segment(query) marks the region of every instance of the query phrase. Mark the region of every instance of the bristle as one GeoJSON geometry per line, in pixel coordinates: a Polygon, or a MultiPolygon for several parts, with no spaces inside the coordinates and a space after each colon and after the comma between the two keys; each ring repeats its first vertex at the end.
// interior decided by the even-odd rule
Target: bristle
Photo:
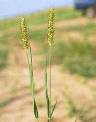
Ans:
{"type": "Polygon", "coordinates": [[[20,26],[21,30],[21,38],[23,46],[23,48],[28,49],[29,48],[29,44],[27,32],[27,27],[25,18],[21,18],[20,26]]]}
{"type": "Polygon", "coordinates": [[[51,45],[54,44],[54,30],[55,32],[54,25],[54,20],[55,16],[54,9],[51,8],[49,11],[48,22],[48,40],[49,46],[53,46],[51,45]]]}

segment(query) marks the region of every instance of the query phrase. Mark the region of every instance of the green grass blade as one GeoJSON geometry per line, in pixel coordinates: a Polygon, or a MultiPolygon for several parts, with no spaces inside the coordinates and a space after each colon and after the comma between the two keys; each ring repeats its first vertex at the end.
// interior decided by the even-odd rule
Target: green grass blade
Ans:
{"type": "Polygon", "coordinates": [[[48,93],[48,83],[47,79],[48,81],[47,68],[47,56],[46,54],[45,67],[45,90],[46,98],[47,106],[47,110],[48,118],[50,118],[50,101],[48,93]]]}
{"type": "Polygon", "coordinates": [[[50,117],[50,102],[48,94],[48,92],[46,92],[46,96],[47,106],[48,118],[50,117]]]}
{"type": "Polygon", "coordinates": [[[34,101],[34,114],[37,119],[39,118],[38,109],[35,98],[34,101]]]}
{"type": "Polygon", "coordinates": [[[27,57],[29,69],[30,78],[31,84],[31,88],[32,94],[33,104],[34,114],[36,119],[39,118],[38,109],[37,104],[35,98],[35,84],[33,72],[32,59],[32,53],[31,46],[27,53],[27,57]]]}
{"type": "Polygon", "coordinates": [[[56,102],[53,106],[51,110],[50,118],[52,118],[52,116],[56,107],[57,103],[57,100],[56,102]]]}

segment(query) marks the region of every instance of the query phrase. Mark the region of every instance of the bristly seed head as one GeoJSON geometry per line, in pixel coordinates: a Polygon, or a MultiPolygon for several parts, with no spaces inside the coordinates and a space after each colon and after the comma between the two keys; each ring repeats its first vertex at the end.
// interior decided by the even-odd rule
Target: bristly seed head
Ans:
{"type": "Polygon", "coordinates": [[[29,44],[27,32],[27,27],[25,18],[21,18],[20,24],[21,32],[21,38],[23,46],[24,49],[28,49],[30,45],[29,44]]]}
{"type": "Polygon", "coordinates": [[[53,8],[52,7],[49,11],[48,20],[48,40],[49,46],[53,46],[51,45],[54,44],[54,30],[55,32],[54,25],[55,13],[53,8]]]}

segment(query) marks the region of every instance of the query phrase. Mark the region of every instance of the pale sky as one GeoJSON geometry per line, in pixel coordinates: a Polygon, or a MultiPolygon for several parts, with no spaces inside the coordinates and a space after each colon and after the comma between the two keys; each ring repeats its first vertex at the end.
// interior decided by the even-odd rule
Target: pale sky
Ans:
{"type": "Polygon", "coordinates": [[[32,13],[33,12],[46,9],[53,6],[55,7],[64,6],[72,6],[74,2],[73,1],[75,0],[0,0],[0,18],[4,18],[17,15],[20,14],[32,13]]]}

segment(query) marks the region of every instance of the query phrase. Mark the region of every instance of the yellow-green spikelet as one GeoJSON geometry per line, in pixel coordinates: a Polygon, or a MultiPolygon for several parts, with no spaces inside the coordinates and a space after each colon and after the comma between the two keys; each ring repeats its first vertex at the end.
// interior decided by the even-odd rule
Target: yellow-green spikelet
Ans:
{"type": "Polygon", "coordinates": [[[49,46],[53,46],[51,45],[54,44],[54,31],[55,31],[54,27],[54,23],[55,13],[53,8],[52,7],[49,11],[48,20],[48,40],[49,46]]]}
{"type": "Polygon", "coordinates": [[[24,49],[28,49],[30,45],[29,44],[28,37],[27,33],[28,35],[27,30],[27,26],[25,18],[21,18],[20,24],[21,32],[21,38],[23,46],[24,49]]]}

